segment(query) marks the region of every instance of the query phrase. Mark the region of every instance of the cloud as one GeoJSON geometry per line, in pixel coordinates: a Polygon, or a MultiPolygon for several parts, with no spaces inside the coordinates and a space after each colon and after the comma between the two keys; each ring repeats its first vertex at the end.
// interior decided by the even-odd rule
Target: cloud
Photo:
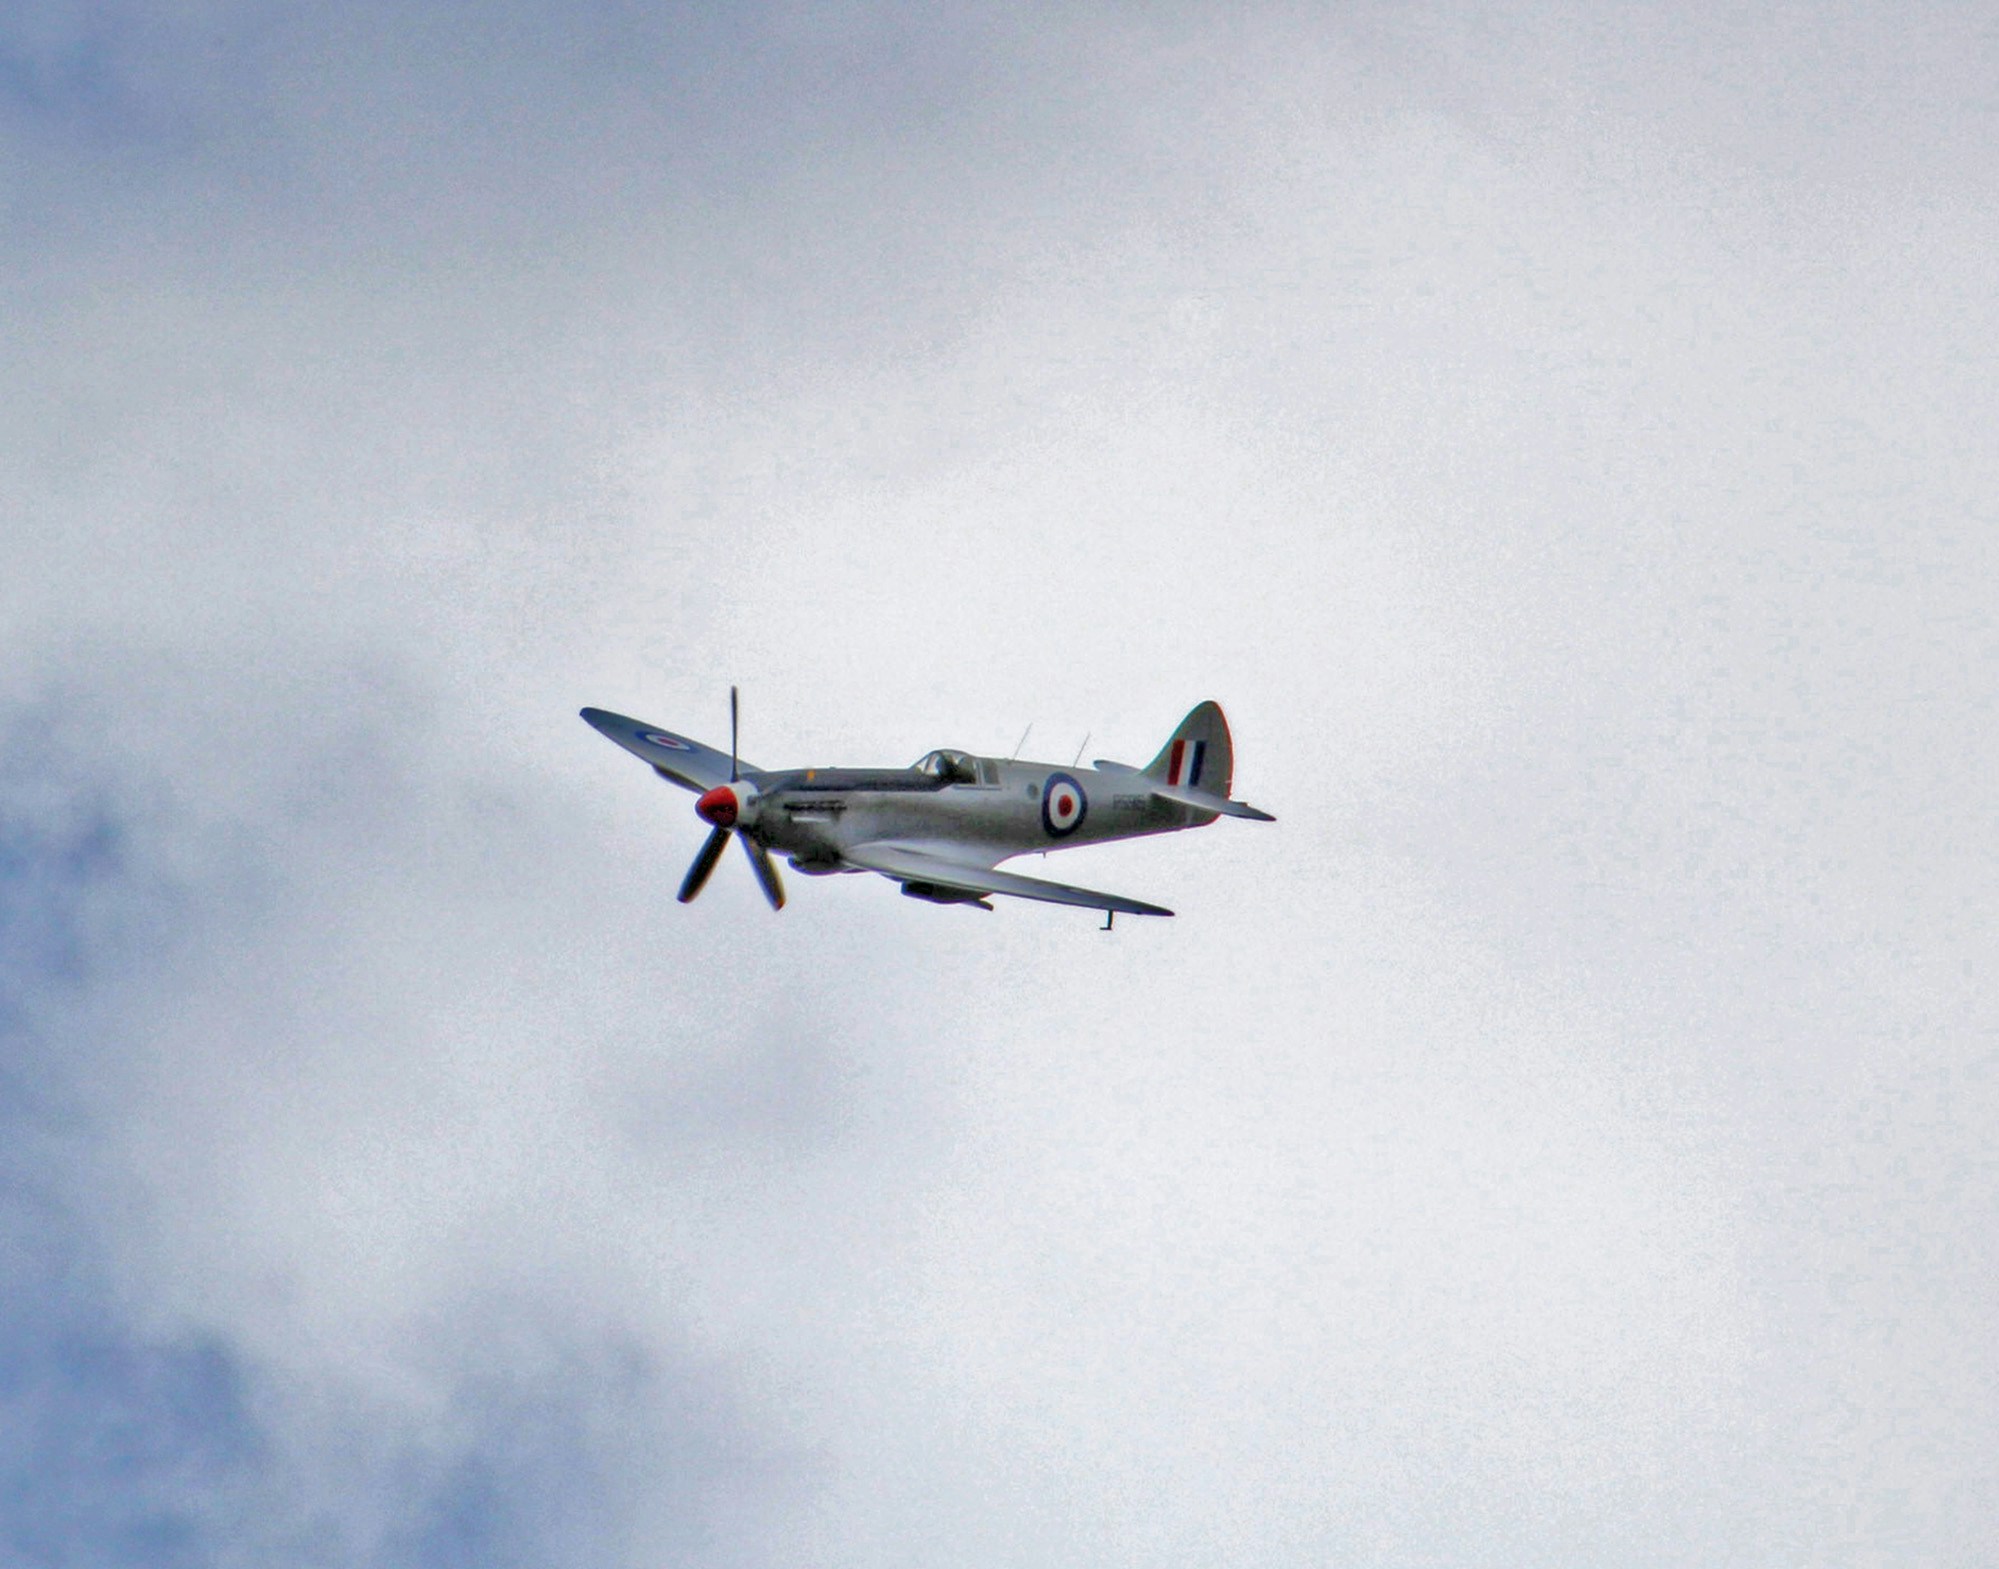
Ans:
{"type": "Polygon", "coordinates": [[[1973,1559],[1990,1535],[1991,1016],[1980,964],[1991,890],[1990,167],[1973,154],[1990,42],[1950,10],[1917,29],[1857,7],[1814,29],[1683,9],[1614,18],[1006,11],[920,19],[892,8],[498,11],[54,11],[5,35],[11,177],[0,452],[14,570],[0,575],[0,888],[11,1330],[6,1490],[17,1552],[230,1563],[1107,1561],[1973,1559]],[[856,878],[807,883],[774,920],[733,861],[691,912],[670,900],[700,835],[687,807],[575,720],[587,701],[718,734],[728,683],[745,686],[745,752],[763,762],[906,759],[934,744],[1143,758],[1196,698],[1228,705],[1243,790],[1281,823],[1072,854],[1073,876],[1184,911],[1103,939],[1057,910],[929,910],[856,878]]]}
{"type": "MultiPolygon", "coordinates": [[[[329,1005],[351,953],[332,924],[293,913],[321,959],[282,957],[296,937],[268,901],[298,893],[268,845],[218,855],[203,830],[247,826],[200,814],[94,760],[89,728],[42,711],[10,728],[6,868],[9,1545],[32,1561],[82,1553],[99,1562],[244,1562],[278,1553],[313,1562],[576,1561],[659,1548],[696,1551],[753,1477],[763,1509],[794,1462],[746,1426],[730,1378],[697,1350],[654,1333],[642,1337],[614,1310],[579,1317],[576,1281],[538,1275],[551,1262],[508,1251],[513,1263],[469,1276],[448,1268],[454,1245],[491,1260],[483,1202],[456,1227],[448,1217],[464,1173],[495,1158],[474,1129],[393,1132],[411,1104],[395,1104],[386,1079],[362,1083],[396,1044],[377,991],[356,1022],[329,1005]],[[387,1137],[422,1144],[414,1206],[377,1185],[387,1137]],[[281,1215],[272,1184],[290,1180],[296,1209],[281,1215]],[[425,1281],[441,1242],[447,1278],[425,1281]],[[626,1534],[642,1512],[646,1546],[626,1534]],[[286,932],[274,953],[256,932],[286,932]]],[[[290,797],[291,816],[308,825],[331,814],[350,835],[357,805],[344,791],[290,797]]],[[[283,788],[259,790],[261,831],[283,833],[283,788]]]]}

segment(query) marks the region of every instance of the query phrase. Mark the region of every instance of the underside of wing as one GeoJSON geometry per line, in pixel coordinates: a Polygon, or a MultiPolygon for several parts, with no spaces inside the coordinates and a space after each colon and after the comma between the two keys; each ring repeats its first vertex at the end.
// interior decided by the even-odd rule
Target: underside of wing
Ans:
{"type": "Polygon", "coordinates": [[[891,843],[870,843],[843,850],[843,858],[849,865],[876,872],[902,883],[910,891],[941,890],[974,896],[996,894],[1119,913],[1171,916],[1172,910],[1120,896],[1024,876],[958,860],[936,850],[891,843]]]}
{"type": "MultiPolygon", "coordinates": [[[[598,731],[654,768],[660,775],[692,791],[703,792],[731,780],[731,767],[728,755],[690,739],[625,716],[594,708],[583,708],[580,715],[598,731]]],[[[738,773],[752,775],[762,772],[739,760],[738,773]]]]}

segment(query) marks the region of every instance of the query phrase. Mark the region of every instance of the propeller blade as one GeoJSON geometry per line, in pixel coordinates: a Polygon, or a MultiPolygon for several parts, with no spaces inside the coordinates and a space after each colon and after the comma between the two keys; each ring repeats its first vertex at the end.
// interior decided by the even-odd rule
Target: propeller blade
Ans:
{"type": "Polygon", "coordinates": [[[765,847],[745,831],[738,829],[737,833],[750,860],[759,884],[774,910],[781,910],[785,902],[785,893],[775,865],[765,847]]]}
{"type": "Polygon", "coordinates": [[[730,833],[730,829],[718,827],[713,830],[690,867],[678,894],[679,902],[689,903],[697,896],[709,878],[726,846],[730,833]]]}
{"type": "Polygon", "coordinates": [[[739,779],[738,762],[738,690],[733,684],[730,691],[731,729],[730,780],[733,784],[739,779]]]}

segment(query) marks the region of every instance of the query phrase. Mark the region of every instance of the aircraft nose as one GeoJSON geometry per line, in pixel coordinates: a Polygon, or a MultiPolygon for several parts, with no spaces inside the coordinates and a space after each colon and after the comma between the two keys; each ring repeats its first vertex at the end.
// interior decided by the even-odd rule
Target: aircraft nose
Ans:
{"type": "Polygon", "coordinates": [[[726,784],[711,789],[698,798],[696,805],[697,815],[715,827],[724,829],[734,827],[739,816],[740,804],[733,789],[726,784]]]}

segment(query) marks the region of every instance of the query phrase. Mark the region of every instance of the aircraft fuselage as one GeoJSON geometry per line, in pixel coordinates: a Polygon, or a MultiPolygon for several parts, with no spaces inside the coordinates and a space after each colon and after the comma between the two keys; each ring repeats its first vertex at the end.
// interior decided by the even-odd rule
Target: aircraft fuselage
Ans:
{"type": "Polygon", "coordinates": [[[789,857],[804,871],[836,869],[844,848],[873,841],[940,842],[985,849],[996,858],[1177,830],[1211,821],[1215,815],[1152,797],[1137,773],[960,755],[973,777],[953,781],[917,770],[811,769],[749,776],[758,793],[754,831],[765,844],[789,857]]]}

